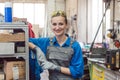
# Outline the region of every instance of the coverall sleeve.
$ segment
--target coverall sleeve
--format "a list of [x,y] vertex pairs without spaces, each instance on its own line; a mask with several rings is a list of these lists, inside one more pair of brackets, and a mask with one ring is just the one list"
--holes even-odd
[[29,42],[35,43],[34,44],[40,48],[44,53],[45,55],[46,53],[47,47],[49,44],[49,38],[31,38],[30,37]]
[[71,62],[69,67],[72,77],[77,78],[81,78],[84,72],[84,64],[82,52],[81,48],[78,42],[75,42],[72,47],[73,47],[74,51],[73,58],[72,56]]

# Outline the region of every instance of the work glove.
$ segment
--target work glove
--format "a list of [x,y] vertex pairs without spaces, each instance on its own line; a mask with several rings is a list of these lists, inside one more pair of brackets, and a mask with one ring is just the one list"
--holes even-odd
[[34,50],[35,50],[37,55],[37,59],[43,70],[47,70],[46,69],[50,70],[54,70],[60,72],[61,68],[60,70],[60,66],[58,66],[51,62],[47,61],[47,60],[44,54],[39,47],[35,47]]

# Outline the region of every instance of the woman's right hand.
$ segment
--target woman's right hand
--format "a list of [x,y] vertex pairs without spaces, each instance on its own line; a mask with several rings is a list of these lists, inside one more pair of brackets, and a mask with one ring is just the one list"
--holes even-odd
[[28,44],[30,49],[34,49],[36,47],[33,43],[29,42]]

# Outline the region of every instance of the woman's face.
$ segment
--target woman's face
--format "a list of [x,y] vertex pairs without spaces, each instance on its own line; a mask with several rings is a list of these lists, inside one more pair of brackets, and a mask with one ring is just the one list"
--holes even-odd
[[65,18],[61,16],[55,16],[57,17],[53,17],[51,20],[52,26],[52,31],[54,32],[55,36],[63,36],[64,35],[66,31],[67,25],[65,21]]

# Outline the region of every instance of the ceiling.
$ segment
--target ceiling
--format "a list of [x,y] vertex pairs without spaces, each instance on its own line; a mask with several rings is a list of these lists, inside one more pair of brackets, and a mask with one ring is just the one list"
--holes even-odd
[[0,3],[9,2],[13,2],[22,3],[20,2],[25,3],[39,3],[37,2],[42,3],[43,3],[47,1],[48,0],[0,0]]

